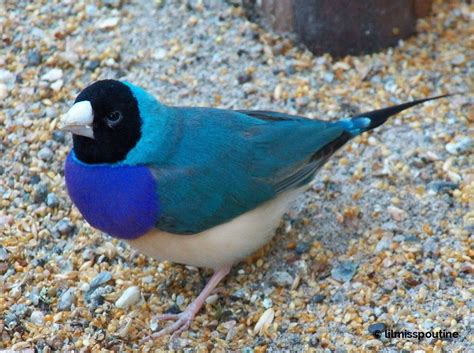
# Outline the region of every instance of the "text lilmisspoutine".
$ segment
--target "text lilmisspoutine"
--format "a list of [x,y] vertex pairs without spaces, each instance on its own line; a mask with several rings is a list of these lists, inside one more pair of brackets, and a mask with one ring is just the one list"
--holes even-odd
[[431,338],[443,340],[448,340],[455,339],[459,338],[459,332],[453,332],[445,330],[435,331],[429,331],[425,332],[421,331],[412,331],[404,330],[400,331],[389,329],[385,329],[387,330],[379,331],[375,332],[374,336],[378,338],[382,337],[382,336],[388,339],[393,339],[398,338],[407,339],[414,338],[420,341],[426,338]]

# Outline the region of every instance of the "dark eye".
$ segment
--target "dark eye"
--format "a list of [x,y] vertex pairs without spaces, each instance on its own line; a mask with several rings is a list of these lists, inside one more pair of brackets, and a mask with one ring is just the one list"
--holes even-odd
[[117,111],[114,111],[107,116],[107,120],[110,125],[115,125],[122,120],[122,116],[121,112]]

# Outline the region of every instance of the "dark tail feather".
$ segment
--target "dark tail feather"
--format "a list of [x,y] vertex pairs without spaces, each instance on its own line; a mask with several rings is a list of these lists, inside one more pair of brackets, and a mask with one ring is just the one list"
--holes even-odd
[[343,119],[337,122],[343,126],[345,131],[333,141],[329,143],[319,150],[312,156],[311,160],[326,160],[336,151],[352,138],[361,133],[375,128],[386,122],[388,118],[402,111],[414,106],[425,102],[464,93],[453,93],[417,100],[381,109],[359,114],[348,119]]
[[454,95],[459,93],[452,94],[448,94],[422,99],[416,100],[409,102],[385,108],[364,113],[355,116],[351,119],[362,118],[370,118],[370,124],[364,129],[365,131],[370,130],[379,126],[386,122],[388,118],[402,111],[414,106],[425,102],[442,98]]

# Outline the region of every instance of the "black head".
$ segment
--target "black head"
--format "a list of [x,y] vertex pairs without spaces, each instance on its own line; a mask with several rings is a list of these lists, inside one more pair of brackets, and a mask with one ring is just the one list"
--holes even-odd
[[141,136],[141,120],[137,101],[133,95],[131,89],[122,82],[114,80],[101,80],[90,85],[79,94],[74,103],[85,102],[81,105],[89,109],[88,102],[92,108],[93,120],[91,126],[87,126],[89,132],[85,131],[83,126],[74,125],[70,129],[73,133],[74,150],[78,159],[86,163],[94,164],[101,163],[114,163],[124,160],[127,154],[137,143]]

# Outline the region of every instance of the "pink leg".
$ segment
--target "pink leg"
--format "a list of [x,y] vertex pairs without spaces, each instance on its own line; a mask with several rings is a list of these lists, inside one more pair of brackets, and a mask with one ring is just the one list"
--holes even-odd
[[139,342],[142,344],[152,339],[158,338],[167,334],[173,333],[171,340],[176,337],[184,331],[188,329],[193,319],[205,303],[205,301],[222,279],[229,273],[231,266],[225,266],[215,271],[213,275],[199,295],[182,313],[176,314],[164,314],[156,316],[158,320],[174,320],[176,321],[158,332],[144,338]]

